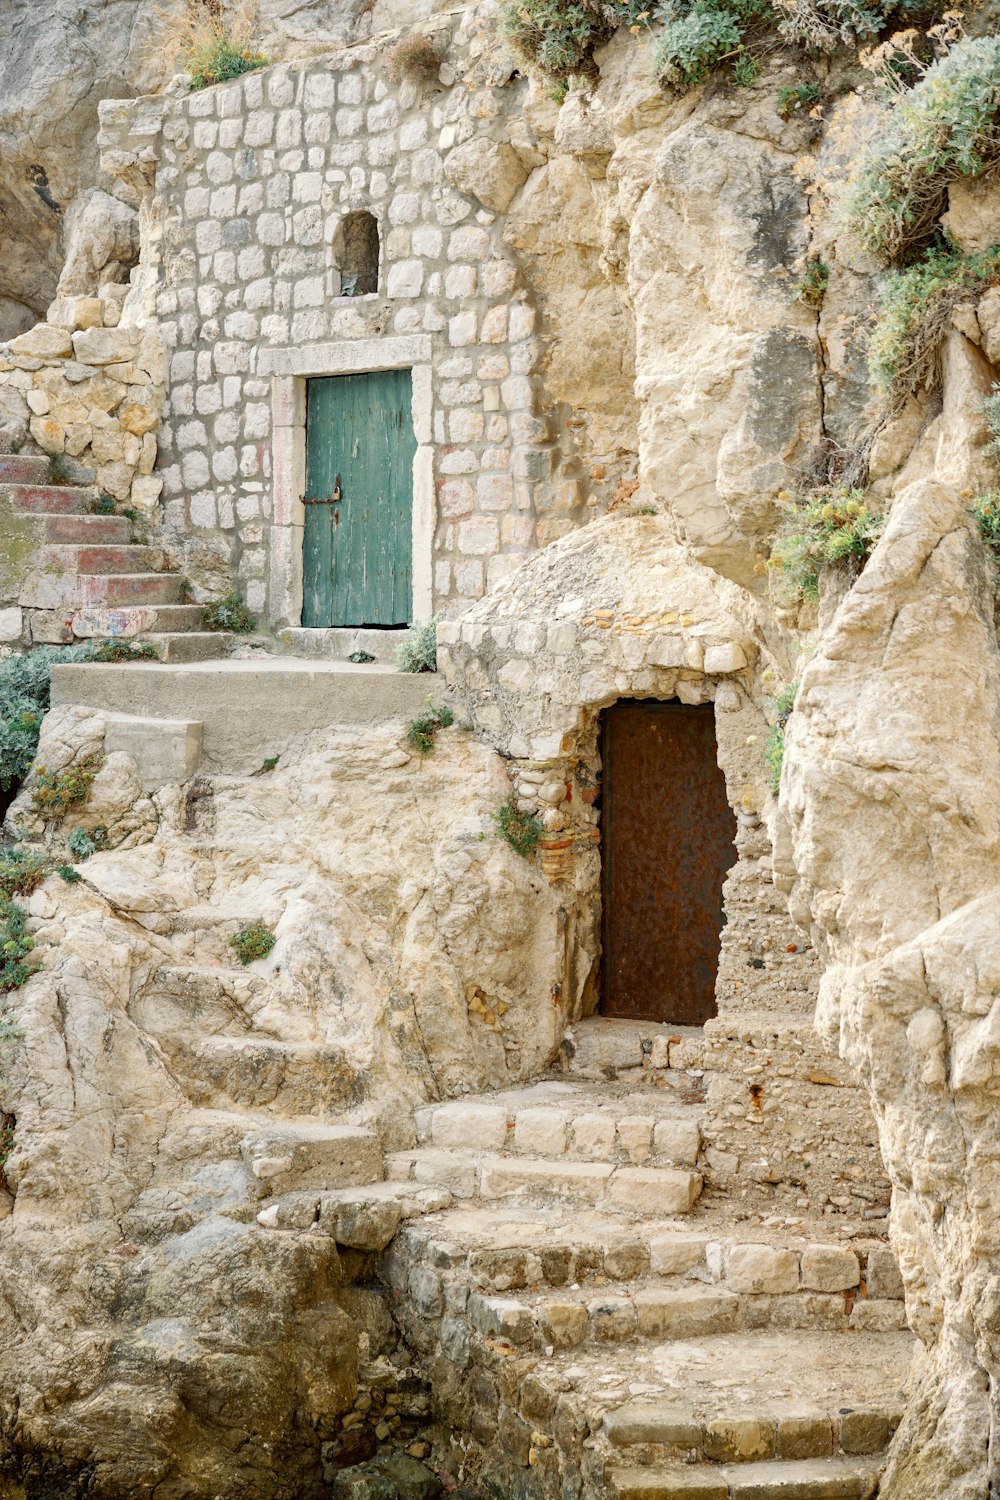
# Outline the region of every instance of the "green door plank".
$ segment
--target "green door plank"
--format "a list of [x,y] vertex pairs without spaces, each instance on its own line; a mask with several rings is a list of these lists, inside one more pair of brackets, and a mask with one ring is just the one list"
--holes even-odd
[[408,369],[313,379],[307,385],[307,454],[306,499],[331,497],[339,473],[341,480],[340,502],[305,506],[302,625],[310,627],[408,624],[412,617],[412,467],[416,446],[411,414],[411,377]]

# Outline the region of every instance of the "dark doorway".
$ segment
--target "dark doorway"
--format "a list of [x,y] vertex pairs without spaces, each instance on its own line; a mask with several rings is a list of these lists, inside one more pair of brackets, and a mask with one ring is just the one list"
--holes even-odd
[[717,1013],[715,991],[723,921],[722,882],[735,860],[736,821],[727,799],[724,777],[718,763],[713,706],[626,700],[615,704],[602,714],[602,784],[603,908],[602,1014],[681,1025],[699,1025]]
[[340,296],[359,296],[378,292],[380,246],[378,224],[374,216],[366,210],[347,214],[339,225],[334,241],[334,261],[340,273]]

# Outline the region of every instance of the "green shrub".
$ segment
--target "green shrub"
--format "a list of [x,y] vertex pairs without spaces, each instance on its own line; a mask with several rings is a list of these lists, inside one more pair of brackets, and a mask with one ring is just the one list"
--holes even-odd
[[197,90],[233,79],[245,73],[265,67],[269,61],[267,55],[254,51],[228,36],[218,36],[199,45],[190,56],[189,63],[193,89]]
[[715,65],[741,45],[743,33],[738,17],[730,10],[697,0],[689,12],[667,22],[654,54],[654,75],[660,83],[684,91],[704,81]]
[[22,986],[38,966],[30,960],[30,955],[35,946],[34,939],[26,934],[26,914],[23,908],[12,901],[6,900],[0,903],[0,991],[9,992]]
[[23,1039],[25,1033],[15,1017],[1,1017],[0,1022],[0,1045],[17,1043]]
[[1000,562],[1000,488],[995,488],[979,496],[970,508],[970,514],[976,523],[982,538],[995,558]]
[[7,900],[18,894],[28,895],[41,884],[50,872],[50,865],[45,854],[15,846],[0,851],[0,897]]
[[61,864],[56,867],[56,872],[65,882],[70,884],[79,882],[82,878],[79,872],[71,864]]
[[254,771],[250,773],[252,777],[259,777],[269,773],[278,766],[280,755],[274,755],[265,758],[261,765]]
[[422,755],[427,755],[432,750],[435,736],[439,729],[450,727],[454,721],[454,716],[450,707],[443,705],[420,716],[411,721],[408,727],[407,742]]
[[764,747],[764,756],[769,768],[771,789],[776,795],[779,791],[785,740],[785,732],[788,720],[793,710],[798,687],[798,681],[786,685],[779,694],[776,701],[777,718],[775,723],[771,728]]
[[48,821],[62,818],[71,809],[84,805],[89,798],[91,786],[103,763],[103,756],[93,755],[78,763],[71,764],[59,771],[50,771],[42,765],[36,767],[34,784],[32,788],[32,802],[37,812]]
[[266,957],[275,946],[276,937],[262,921],[258,920],[249,924],[229,939],[229,945],[233,947],[240,962],[245,967],[256,960]]
[[842,565],[853,579],[860,573],[884,524],[883,518],[868,509],[863,490],[845,490],[837,485],[816,491],[800,502],[784,496],[787,513],[786,520],[773,546],[767,565],[781,580],[780,597],[788,605],[805,600],[815,602],[818,598],[821,571],[828,565]]
[[924,77],[895,101],[889,120],[863,154],[843,199],[842,212],[857,241],[885,265],[930,242],[945,206],[949,183],[960,177],[978,175],[1000,159],[1000,36],[966,38],[926,70]]
[[594,49],[607,41],[622,18],[613,5],[605,5],[596,0],[512,0],[503,13],[502,30],[512,48],[522,60],[551,79],[565,80],[573,73],[586,70],[590,63]]
[[734,83],[741,87],[750,87],[759,75],[761,67],[759,60],[749,53],[742,53],[735,60],[732,67],[732,75]]
[[92,658],[92,647],[86,646],[64,648],[38,648],[24,655],[15,655],[0,661],[0,787],[7,791],[21,782],[27,774],[36,753],[42,720],[50,705],[50,675],[52,665],[64,661],[86,661]]
[[991,395],[985,398],[983,404],[984,415],[990,435],[990,439],[986,446],[985,451],[988,456],[996,460],[1000,460],[1000,384],[994,383],[992,389]]
[[956,303],[976,296],[1000,280],[1000,244],[973,257],[954,250],[932,249],[919,262],[905,270],[886,272],[880,286],[880,306],[867,343],[870,380],[897,404],[909,393],[936,383],[938,351]]
[[117,503],[114,497],[109,494],[102,492],[91,506],[91,513],[103,516],[113,516],[117,514]]
[[395,666],[401,672],[412,673],[436,670],[437,626],[436,616],[425,622],[415,622],[404,640],[397,648],[395,654]]
[[204,623],[206,628],[210,630],[245,634],[253,631],[256,623],[240,594],[234,590],[221,599],[206,606],[204,612]]
[[123,638],[112,638],[95,645],[91,659],[98,662],[115,663],[143,660],[158,660],[157,654],[153,646],[146,642],[137,642]]
[[67,848],[76,860],[83,862],[106,845],[107,839],[107,829],[100,827],[96,828],[89,832],[81,826],[77,826],[71,833],[67,839]]
[[495,815],[500,834],[513,849],[521,856],[527,858],[533,855],[544,832],[544,827],[539,817],[519,809],[515,795],[513,791]]
[[784,86],[778,89],[776,97],[776,106],[778,114],[785,120],[790,119],[793,113],[807,109],[820,99],[820,89],[815,83],[807,82],[790,86]]
[[820,257],[810,257],[796,287],[796,297],[811,308],[817,309],[821,307],[829,282],[830,268]]

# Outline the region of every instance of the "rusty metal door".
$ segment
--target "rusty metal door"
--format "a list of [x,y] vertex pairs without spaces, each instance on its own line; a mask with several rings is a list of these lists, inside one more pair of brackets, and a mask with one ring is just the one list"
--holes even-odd
[[713,707],[642,701],[621,701],[604,712],[602,730],[603,785],[602,790],[603,903],[602,1011],[603,1015],[695,1026],[716,1014],[715,988],[723,922],[722,883],[735,860],[736,821],[727,799],[724,778],[718,763]]

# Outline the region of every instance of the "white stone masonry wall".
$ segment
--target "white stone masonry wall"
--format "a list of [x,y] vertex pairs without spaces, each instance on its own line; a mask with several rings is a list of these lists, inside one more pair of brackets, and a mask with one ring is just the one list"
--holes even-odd
[[[379,46],[369,44],[302,67],[277,66],[192,95],[103,105],[103,164],[146,188],[144,261],[157,260],[156,306],[168,355],[168,401],[160,439],[166,525],[177,537],[223,532],[250,606],[276,623],[289,623],[287,601],[268,597],[274,475],[272,388],[265,351],[295,350],[301,371],[305,351],[316,350],[316,374],[327,373],[322,346],[394,336],[431,335],[435,516],[426,544],[432,549],[434,608],[450,612],[475,599],[533,549],[564,533],[583,517],[585,496],[571,463],[568,474],[550,419],[539,413],[538,371],[542,353],[531,297],[504,239],[502,213],[529,169],[504,139],[499,119],[514,93],[488,84],[389,85],[378,63]],[[361,210],[377,217],[381,240],[379,292],[343,297],[332,246],[343,215]],[[460,61],[469,64],[470,20],[451,36],[441,79],[453,80]]]

